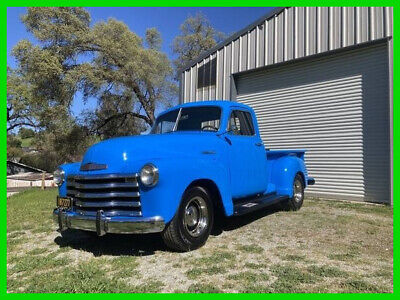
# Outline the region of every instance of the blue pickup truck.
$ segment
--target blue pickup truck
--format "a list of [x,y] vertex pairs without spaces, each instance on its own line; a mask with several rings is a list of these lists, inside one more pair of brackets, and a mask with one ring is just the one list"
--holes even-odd
[[160,114],[148,135],[120,137],[103,141],[90,147],[80,162],[61,165],[54,173],[54,179],[59,187],[59,194],[53,216],[61,231],[71,228],[95,232],[100,236],[109,233],[145,233],[160,232],[167,246],[178,251],[189,251],[202,246],[207,240],[218,212],[226,216],[238,216],[279,203],[289,210],[298,210],[302,206],[305,187],[314,183],[314,179],[308,176],[304,160],[304,150],[292,150],[274,151],[266,150],[260,136],[254,111],[246,105],[228,101],[205,101],[179,105]]

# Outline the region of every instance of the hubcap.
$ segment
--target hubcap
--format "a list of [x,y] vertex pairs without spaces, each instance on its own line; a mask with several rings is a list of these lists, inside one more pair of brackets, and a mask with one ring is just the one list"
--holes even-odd
[[187,204],[185,208],[183,222],[184,226],[189,234],[194,237],[198,237],[204,232],[208,225],[208,211],[207,207],[206,202],[203,198],[197,196],[191,199]]
[[303,196],[303,192],[302,183],[301,184],[300,180],[296,179],[294,182],[294,188],[293,186],[294,195],[294,199],[297,203],[298,202],[302,201]]

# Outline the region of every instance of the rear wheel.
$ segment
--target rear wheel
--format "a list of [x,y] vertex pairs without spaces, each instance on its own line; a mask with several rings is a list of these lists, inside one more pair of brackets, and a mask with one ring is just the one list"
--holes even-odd
[[204,188],[197,186],[187,190],[184,195],[177,213],[162,233],[162,237],[166,245],[170,248],[180,251],[188,251],[196,249],[202,246],[207,240],[213,225],[214,217],[213,205],[210,197],[208,193]]
[[287,202],[283,204],[284,209],[289,210],[295,211],[300,209],[303,203],[304,199],[304,183],[301,175],[300,174],[296,174],[296,175],[293,182],[293,196]]

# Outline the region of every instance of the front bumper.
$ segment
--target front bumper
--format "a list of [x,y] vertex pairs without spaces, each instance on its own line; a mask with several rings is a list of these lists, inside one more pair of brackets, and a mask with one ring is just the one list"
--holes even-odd
[[70,210],[64,210],[56,208],[53,212],[53,219],[58,224],[60,232],[69,229],[78,229],[97,232],[99,236],[109,233],[131,234],[136,233],[150,233],[161,232],[165,227],[165,223],[162,217],[158,216],[148,218],[138,217],[128,217],[118,216],[108,217],[103,214],[102,211],[98,211],[96,216],[92,216],[82,215]]

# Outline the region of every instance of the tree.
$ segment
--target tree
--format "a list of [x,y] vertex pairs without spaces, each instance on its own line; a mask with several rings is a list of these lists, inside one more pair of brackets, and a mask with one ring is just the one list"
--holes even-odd
[[146,43],[149,49],[159,50],[161,49],[162,41],[161,36],[159,32],[156,28],[150,28],[146,30]]
[[[160,42],[159,33],[153,28],[146,34],[148,47],[144,46],[142,39],[128,29],[126,25],[111,18],[106,22],[100,22],[93,27],[91,41],[86,47],[90,48],[94,57],[90,64],[86,65],[83,71],[83,92],[86,97],[92,96],[99,99],[99,107],[92,115],[98,125],[92,129],[97,133],[102,134],[102,130],[111,122],[118,122],[120,130],[124,129],[127,134],[135,130],[127,124],[139,124],[144,123],[151,126],[154,122],[156,106],[171,102],[176,95],[172,78],[172,68],[166,55],[158,50]],[[137,120],[132,123],[132,119]]]
[[7,132],[12,130],[21,126],[25,126],[36,127],[37,125],[35,121],[35,115],[29,102],[31,98],[29,84],[24,81],[17,73],[9,68],[7,68]]
[[208,19],[202,13],[198,13],[194,16],[189,16],[180,27],[181,34],[176,37],[173,42],[173,52],[179,57],[173,62],[177,70],[183,68],[186,64],[200,56],[204,52],[213,47],[225,38],[224,34],[214,29]]
[[35,133],[34,130],[33,130],[29,128],[21,127],[18,132],[18,136],[19,134],[20,138],[25,139],[34,137]]
[[10,160],[16,160],[20,158],[23,154],[21,143],[21,140],[17,138],[13,135],[7,135],[7,159]]
[[[154,114],[156,107],[172,101],[176,89],[172,80],[172,68],[166,55],[160,51],[161,37],[157,30],[153,28],[148,30],[145,43],[123,23],[113,19],[90,26],[90,15],[84,8],[70,7],[37,7],[28,9],[22,20],[28,31],[32,33],[40,44],[34,45],[26,40],[21,41],[13,48],[13,53],[18,63],[18,68],[12,71],[24,86],[24,93],[14,92],[7,99],[24,99],[29,116],[33,116],[32,123],[41,128],[55,132],[57,127],[71,121],[70,107],[77,92],[83,92],[85,102],[90,97],[96,98],[99,104],[97,109],[84,115],[94,127],[88,128],[90,133],[105,134],[103,129],[108,127],[107,136],[138,132],[137,128],[142,128],[142,124],[152,125],[155,119]],[[112,132],[111,128],[115,128],[114,124],[118,124],[118,130]],[[14,125],[10,123],[10,127],[24,125],[20,122]],[[10,112],[16,109],[10,104]]]
[[[24,126],[34,127],[37,133],[34,138],[33,144],[38,153],[23,156],[21,160],[43,169],[50,170],[60,163],[79,160],[87,147],[100,139],[119,135],[138,134],[154,122],[156,107],[167,106],[176,98],[176,86],[173,80],[171,64],[166,55],[161,52],[161,36],[155,28],[150,28],[143,39],[130,30],[124,23],[111,19],[91,25],[90,15],[84,8],[74,7],[33,7],[28,9],[22,20],[28,30],[38,41],[34,43],[24,39],[14,47],[12,52],[17,62],[17,68],[7,70],[7,111],[8,131]],[[71,107],[77,93],[83,94],[83,101],[94,98],[99,103],[95,110],[87,111],[77,117],[72,116]]]

